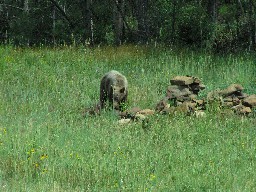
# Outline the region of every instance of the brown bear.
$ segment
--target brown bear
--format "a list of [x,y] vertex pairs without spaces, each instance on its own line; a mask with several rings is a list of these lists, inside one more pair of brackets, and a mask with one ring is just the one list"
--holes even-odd
[[111,70],[111,71],[105,74],[101,80],[100,87],[100,106],[102,110],[106,105],[107,99],[109,102],[109,104],[113,109],[118,110],[122,110],[120,105],[123,103],[125,103],[127,101],[128,91],[128,82],[125,76],[118,72],[119,71]]

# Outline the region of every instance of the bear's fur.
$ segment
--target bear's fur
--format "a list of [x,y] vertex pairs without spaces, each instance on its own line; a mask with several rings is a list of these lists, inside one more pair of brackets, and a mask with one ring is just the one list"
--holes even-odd
[[125,76],[118,72],[119,71],[112,70],[111,71],[105,74],[101,80],[100,87],[100,105],[101,109],[105,108],[106,106],[106,102],[109,101],[109,103],[112,108],[120,111],[121,109],[120,105],[121,103],[125,103],[127,101],[128,91],[128,82]]

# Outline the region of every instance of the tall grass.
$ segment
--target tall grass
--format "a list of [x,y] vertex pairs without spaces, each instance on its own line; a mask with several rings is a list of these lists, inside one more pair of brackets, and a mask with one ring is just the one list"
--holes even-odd
[[241,83],[248,94],[255,93],[256,83],[256,72],[255,57],[249,54],[218,56],[205,53],[199,53],[186,50],[173,50],[169,48],[150,48],[139,46],[124,46],[116,48],[109,47],[90,49],[84,47],[49,49],[45,48],[35,49],[20,49],[9,47],[0,47],[0,164],[0,191],[7,191],[256,191],[256,141],[255,118],[240,117],[231,115],[225,116],[208,111],[206,118],[198,119],[192,116],[177,115],[153,116],[149,122],[149,129],[145,132],[140,122],[126,125],[118,125],[116,115],[109,111],[102,113],[101,116],[83,118],[81,112],[84,107],[91,106],[99,100],[99,83],[103,74],[112,69],[118,70],[127,76],[129,83],[129,107],[154,108],[157,102],[163,97],[170,78],[176,75],[189,75],[198,76],[208,88],[199,95],[204,98],[209,90],[225,87],[232,83]]

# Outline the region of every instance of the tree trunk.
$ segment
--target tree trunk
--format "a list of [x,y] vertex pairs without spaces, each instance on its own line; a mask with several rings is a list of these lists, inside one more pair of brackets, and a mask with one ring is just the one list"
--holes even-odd
[[213,23],[216,23],[217,21],[217,12],[218,0],[209,0],[208,3],[208,12],[211,17]]
[[118,45],[120,45],[122,43],[124,34],[124,20],[122,16],[124,12],[124,8],[125,2],[124,0],[113,0],[115,1],[114,6],[113,13],[114,31],[115,44]]
[[28,13],[29,11],[29,1],[28,0],[24,0],[24,12]]
[[7,41],[9,37],[8,37],[9,21],[9,13],[7,8],[6,10],[6,7],[2,5],[0,5],[0,43],[4,42],[7,43]]
[[249,49],[254,48],[256,42],[255,41],[255,25],[254,27],[255,22],[253,18],[254,17],[253,12],[253,1],[251,0],[249,0],[249,35],[250,33],[249,42],[250,42],[249,45]]
[[209,0],[208,3],[207,9],[208,13],[210,16],[212,27],[213,25],[211,32],[211,37],[210,46],[216,50],[218,50],[219,44],[217,39],[216,38],[216,30],[218,18],[217,9],[218,11],[218,0]]
[[148,35],[149,35],[147,14],[148,4],[148,0],[137,0],[136,7],[136,14],[138,25],[138,41],[144,43],[146,43],[148,40]]
[[60,11],[61,15],[63,15],[63,17],[67,20],[69,24],[71,29],[73,29],[75,26],[73,22],[68,16],[65,12],[65,6],[64,9],[60,7],[60,5],[54,0],[50,0],[55,7]]
[[171,39],[174,43],[175,41],[176,37],[175,39],[176,33],[175,27],[176,23],[176,19],[177,13],[176,15],[177,11],[177,0],[173,0],[173,4],[172,17],[171,33]]
[[53,7],[52,17],[53,27],[52,25],[53,29],[52,35],[53,39],[53,43],[55,47],[56,43],[55,35],[56,29],[56,10],[55,6],[51,6]]
[[92,39],[94,38],[93,35],[93,24],[91,10],[91,4],[92,4],[91,0],[84,0],[82,1],[83,13],[83,18],[84,18],[83,20],[85,32],[84,33],[84,39],[88,44],[92,45],[94,40]]

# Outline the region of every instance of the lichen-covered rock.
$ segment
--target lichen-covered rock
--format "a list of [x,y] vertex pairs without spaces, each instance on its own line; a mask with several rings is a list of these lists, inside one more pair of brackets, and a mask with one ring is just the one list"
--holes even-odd
[[188,97],[190,96],[188,95],[194,94],[188,89],[190,88],[182,86],[174,85],[170,85],[172,86],[168,86],[166,96],[171,99],[173,98]]
[[194,100],[197,104],[197,107],[201,107],[204,108],[206,103],[205,100],[201,99],[197,100],[198,99]]
[[249,107],[247,107],[243,105],[239,105],[232,107],[232,111],[233,109],[235,113],[241,115],[246,115],[252,112],[251,108]]
[[174,111],[172,110],[168,108],[173,107],[179,107],[175,111],[178,112],[186,112],[191,113],[191,111],[195,111],[197,109],[205,109],[205,103],[206,102],[202,101],[197,102],[196,99],[200,90],[205,89],[205,87],[197,77],[189,76],[177,76],[170,80],[171,85],[167,87],[166,96],[166,97],[159,102],[156,107],[156,111],[158,112],[165,113],[170,113]]
[[242,101],[243,105],[247,106],[248,107],[256,107],[256,95],[254,94],[255,95],[251,95],[247,97]]
[[137,107],[133,107],[132,109],[124,111],[119,113],[119,116],[122,118],[134,118],[135,114],[140,111],[141,111],[141,108]]
[[195,116],[198,118],[206,117],[206,113],[204,111],[198,110],[200,111],[195,111]]
[[185,101],[181,104],[184,105],[186,105],[188,110],[188,112],[190,112],[195,111],[197,104],[195,101]]
[[178,76],[174,77],[174,78],[170,80],[170,83],[173,85],[189,85],[193,83],[198,83],[199,85],[200,81],[198,78],[190,76]]
[[164,98],[158,102],[158,103],[155,109],[156,112],[160,112],[165,109],[170,107],[170,105],[168,103],[168,97],[166,97]]
[[136,114],[135,116],[135,120],[140,121],[145,120],[147,117],[145,115],[141,114]]
[[155,111],[150,109],[144,109],[139,111],[135,114],[149,115],[153,115]]
[[222,90],[215,90],[208,93],[207,97],[208,103],[212,101],[220,101],[222,108],[227,109],[232,109],[234,113],[242,115],[248,114],[252,112],[252,108],[256,106],[256,95],[252,95],[248,96],[247,94],[243,93],[244,88],[239,84],[232,84],[226,88]]
[[234,106],[233,102],[231,101],[232,102],[229,101],[225,101],[227,102],[223,102],[222,105],[223,107],[230,108]]
[[175,108],[175,113],[179,113],[190,114],[194,111],[191,111],[194,109],[190,108],[190,106],[185,102]]
[[122,124],[127,124],[131,122],[131,119],[120,119],[118,122],[118,123],[124,125]]
[[189,84],[189,88],[192,92],[193,91],[194,94],[198,94],[199,91],[202,90],[206,88],[206,86],[200,83],[199,84],[195,83],[194,83],[190,85]]
[[220,91],[219,94],[223,97],[227,97],[231,95],[240,95],[242,90],[245,89],[239,84],[232,84],[225,89]]

